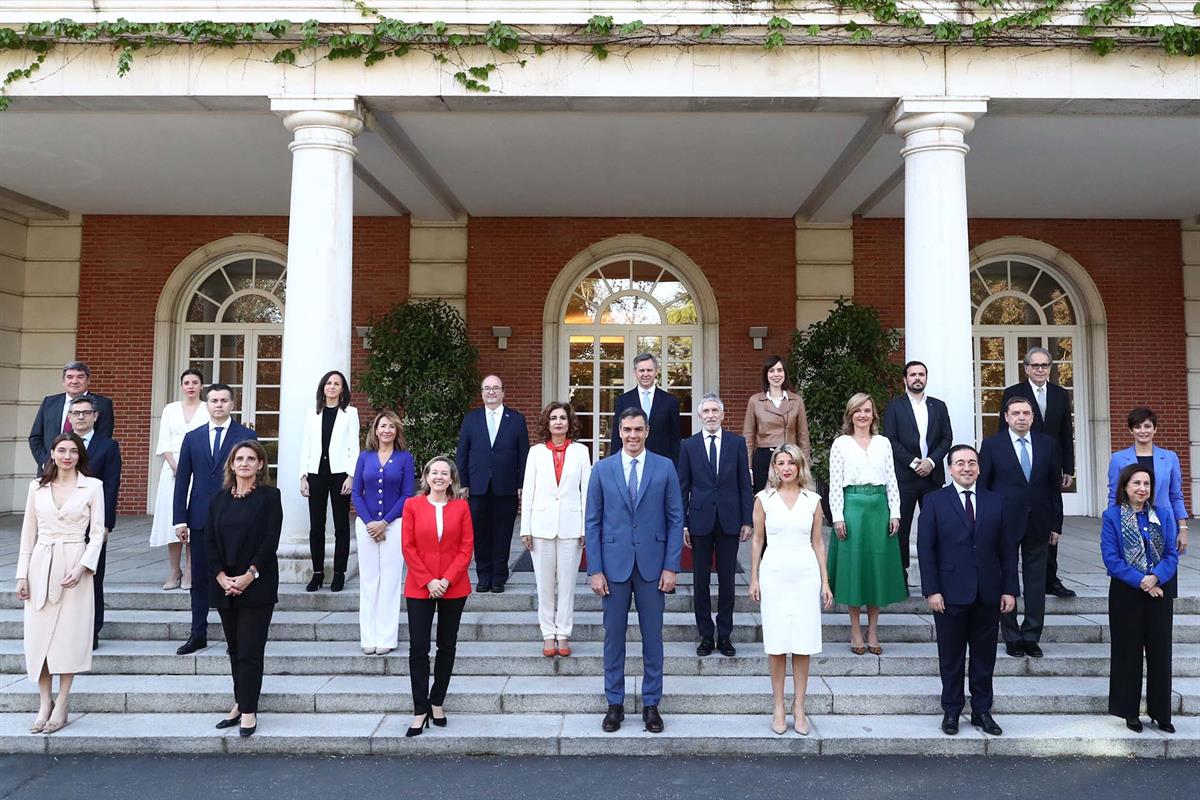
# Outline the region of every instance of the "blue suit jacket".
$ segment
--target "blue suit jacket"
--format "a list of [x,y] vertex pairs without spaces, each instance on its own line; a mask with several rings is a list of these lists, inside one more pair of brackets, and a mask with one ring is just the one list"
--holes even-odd
[[[1184,501],[1182,490],[1181,468],[1177,454],[1170,450],[1153,446],[1154,468],[1154,484],[1153,505],[1170,515],[1175,520],[1185,519],[1189,517]],[[1116,504],[1117,481],[1121,470],[1130,464],[1138,463],[1135,448],[1129,448],[1112,453],[1108,469],[1108,503],[1110,507]]]
[[663,570],[679,572],[683,543],[683,516],[678,477],[671,460],[643,450],[644,463],[639,463],[638,497],[635,505],[629,495],[620,452],[599,461],[593,469],[589,482],[585,521],[585,532],[589,575],[603,573],[609,581],[622,582],[629,580],[636,563],[640,576],[647,581],[658,581]]
[[1030,431],[1033,453],[1030,480],[1026,480],[1008,431],[1004,430],[983,440],[979,453],[980,469],[978,487],[997,492],[1002,496],[1008,525],[1015,531],[1019,541],[1028,536],[1030,545],[1049,541],[1050,531],[1062,533],[1063,511],[1061,488],[1062,467],[1057,444],[1049,436]]
[[245,440],[258,438],[254,431],[238,422],[231,420],[223,439],[218,457],[213,460],[209,445],[210,425],[204,425],[189,432],[185,435],[181,448],[175,485],[173,523],[177,525],[186,524],[190,529],[201,530],[205,526],[211,498],[221,490],[224,478],[224,466],[233,445]]
[[505,404],[494,444],[490,441],[484,407],[469,411],[461,425],[456,454],[456,461],[462,480],[473,495],[482,495],[490,489],[494,495],[514,497],[522,486],[529,445],[528,429],[524,415]]
[[[653,453],[669,458],[674,463],[678,464],[680,449],[680,408],[678,398],[656,386],[652,401],[650,417],[648,421],[650,431],[645,447]],[[617,398],[614,408],[613,424],[610,442],[610,454],[618,454],[622,448],[619,432],[619,416],[627,408],[641,408],[640,389],[636,387]]]
[[110,530],[115,528],[118,499],[121,477],[121,457],[118,442],[96,431],[87,446],[88,466],[88,474],[101,480],[103,484],[105,512],[105,529]]
[[721,532],[730,535],[738,535],[742,525],[752,525],[753,498],[745,439],[737,434],[722,430],[720,434],[720,443],[717,471],[715,475],[709,463],[707,448],[707,434],[702,431],[683,441],[681,445],[678,472],[684,511],[684,525],[693,536],[710,535],[716,528],[719,520]]
[[[1144,574],[1129,564],[1125,557],[1121,533],[1120,506],[1110,506],[1102,515],[1101,552],[1108,574],[1134,588],[1139,588]],[[1152,571],[1159,579],[1159,584],[1164,587],[1164,594],[1169,597],[1177,597],[1177,584],[1167,585],[1177,574],[1179,555],[1176,543],[1177,525],[1175,520],[1156,511],[1164,540],[1164,548],[1161,561]]]
[[957,492],[957,486],[953,484],[926,495],[919,517],[917,542],[923,595],[942,594],[946,603],[960,605],[972,604],[977,598],[987,604],[998,604],[1002,594],[1019,595],[1017,544],[1021,531],[1013,529],[1005,511],[1001,496],[976,485],[976,493],[973,497],[976,521],[973,529]]

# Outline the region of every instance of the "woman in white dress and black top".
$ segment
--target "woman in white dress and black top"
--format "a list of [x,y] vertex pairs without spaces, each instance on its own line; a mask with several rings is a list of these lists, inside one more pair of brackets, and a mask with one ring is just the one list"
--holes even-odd
[[[173,523],[173,507],[175,476],[182,443],[186,433],[209,422],[207,408],[201,397],[204,376],[198,369],[186,369],[180,377],[181,400],[170,403],[165,407],[161,416],[156,454],[163,458],[155,499],[153,522],[150,538],[151,547],[167,546],[170,572],[162,588],[168,590],[180,588],[188,591],[191,587],[191,578],[189,545],[180,541],[176,535]],[[189,568],[182,569],[185,557]]]
[[[809,488],[813,483],[807,458],[798,446],[790,443],[781,445],[772,455],[768,473],[768,487],[757,495],[753,512],[754,529],[751,566],[750,597],[761,604],[764,650],[768,655],[774,702],[772,731],[782,735],[787,729],[785,707],[785,686],[787,658],[791,654],[794,692],[793,713],[795,731],[806,736],[810,730],[804,708],[811,655],[822,651],[821,612],[832,607],[833,597],[827,577],[820,496]],[[771,544],[764,554],[766,540]]]

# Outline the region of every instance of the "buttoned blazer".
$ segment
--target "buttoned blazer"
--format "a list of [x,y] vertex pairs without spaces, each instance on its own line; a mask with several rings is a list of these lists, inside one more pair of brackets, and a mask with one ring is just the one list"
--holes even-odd
[[88,474],[102,481],[104,491],[105,529],[110,530],[115,529],[122,463],[118,442],[96,431],[87,446],[88,466]]
[[798,445],[807,458],[811,459],[811,445],[806,410],[803,398],[798,392],[790,391],[777,409],[766,392],[759,392],[749,397],[741,435],[745,438],[748,458],[752,460],[754,449],[762,447],[774,448],[785,442]]
[[640,458],[638,490],[636,501],[629,495],[620,452],[599,461],[595,466],[590,477],[586,504],[585,531],[589,575],[603,573],[609,581],[622,582],[630,579],[635,565],[644,581],[658,581],[663,570],[679,572],[683,543],[683,514],[678,478],[674,465],[667,458],[645,450]]
[[1033,545],[1048,541],[1050,532],[1062,532],[1063,512],[1061,485],[1062,468],[1057,444],[1048,436],[1030,431],[1033,449],[1030,480],[1026,480],[1010,436],[1006,430],[985,439],[980,449],[980,476],[977,485],[1002,495],[1008,525],[1021,533],[1019,539]]
[[[352,476],[359,454],[360,421],[357,409],[351,406],[337,412],[329,444],[329,467],[332,474],[345,473]],[[322,413],[314,412],[306,417],[301,446],[300,465],[302,477],[319,472],[322,452]]]
[[[680,443],[680,407],[678,399],[670,393],[655,386],[648,425],[650,430],[644,446],[651,452],[667,458],[674,463],[678,462]],[[615,404],[610,441],[610,453],[618,453],[622,448],[619,431],[620,414],[627,408],[641,408],[640,389],[636,387],[618,397]]]
[[722,429],[716,474],[709,464],[706,442],[707,433],[702,431],[684,440],[681,446],[678,474],[684,513],[684,525],[692,536],[710,535],[715,529],[719,520],[722,533],[729,535],[739,535],[741,527],[752,525],[753,497],[745,441],[741,436]]
[[[1180,463],[1177,454],[1170,450],[1153,446],[1154,472],[1154,486],[1153,505],[1169,514],[1175,520],[1187,519],[1189,515],[1184,504]],[[1108,503],[1110,507],[1116,505],[1117,482],[1121,470],[1125,467],[1138,462],[1135,447],[1131,447],[1112,453],[1108,469]]]
[[[1003,395],[1001,408],[1012,397],[1017,396],[1026,397],[1032,404],[1034,416],[1032,431],[1050,436],[1059,447],[1064,474],[1071,475],[1075,474],[1074,451],[1074,433],[1068,392],[1060,386],[1048,381],[1046,385],[1046,415],[1043,417],[1029,382],[1025,381],[1005,388]],[[1001,433],[1008,430],[1003,412],[999,416]]]
[[[891,443],[898,482],[902,484],[918,482],[922,480],[909,466],[913,460],[920,457],[920,435],[911,401],[905,393],[891,400],[885,410],[883,420],[883,434]],[[929,476],[939,485],[945,484],[944,461],[953,442],[952,428],[947,406],[939,399],[927,396],[924,401],[927,407],[928,417],[926,436],[926,450],[935,467]]]
[[1017,596],[1019,592],[1017,548],[1018,531],[1013,530],[1005,514],[1003,500],[1000,495],[977,486],[973,500],[976,522],[971,525],[954,484],[926,495],[918,520],[917,542],[923,595],[942,594],[946,603],[961,605],[971,604],[977,599],[989,604],[998,604],[1002,594]]
[[[62,417],[65,400],[65,391],[44,397],[35,417],[28,440],[32,456],[37,464],[39,473],[44,466],[49,454],[49,445],[62,431]],[[95,425],[96,432],[112,438],[114,434],[114,412],[112,400],[103,395],[88,393],[95,401],[95,407],[100,413]]]
[[472,495],[481,495],[489,491],[500,496],[514,496],[522,485],[529,446],[528,430],[525,416],[505,404],[494,444],[489,439],[485,408],[472,409],[464,418],[460,430],[456,454],[456,462],[463,482]]
[[402,549],[407,570],[404,589],[405,598],[429,599],[428,583],[434,579],[447,579],[450,584],[443,598],[450,599],[465,597],[472,592],[468,571],[473,552],[473,527],[468,503],[461,498],[449,501],[443,509],[443,534],[440,542],[437,535],[436,508],[429,501],[427,495],[415,495],[405,503],[402,517],[401,532]]
[[[235,500],[228,491],[220,491],[210,502],[204,530],[206,538],[210,576],[209,591],[210,605],[215,608],[228,608],[232,606],[256,607],[276,604],[278,600],[279,573],[277,555],[282,523],[281,495],[278,487],[262,484],[243,500]],[[246,573],[250,565],[254,565],[259,574],[236,599],[228,597],[216,582],[216,575],[224,570],[228,577],[237,577]],[[225,513],[235,502],[248,503],[250,523],[234,526]]]
[[573,442],[565,450],[561,482],[556,480],[552,451],[544,443],[535,445],[529,450],[524,475],[521,505],[520,535],[541,538],[578,538],[582,536],[587,487],[592,469],[589,449],[581,443]]
[[224,467],[233,446],[241,441],[257,439],[256,432],[234,420],[230,420],[228,429],[222,439],[220,451],[216,459],[212,457],[209,440],[211,422],[192,430],[185,435],[179,457],[174,491],[173,524],[177,526],[186,524],[189,528],[201,529],[207,520],[208,507],[212,497],[221,490],[224,480]]

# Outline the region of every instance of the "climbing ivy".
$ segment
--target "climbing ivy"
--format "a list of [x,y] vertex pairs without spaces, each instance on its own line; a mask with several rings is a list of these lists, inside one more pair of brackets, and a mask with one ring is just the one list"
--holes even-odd
[[[136,23],[121,18],[113,22],[81,23],[68,19],[27,24],[19,28],[0,27],[0,50],[27,53],[29,62],[8,72],[0,85],[0,111],[9,106],[8,86],[33,77],[59,45],[104,46],[116,51],[116,74],[123,77],[132,67],[136,55],[186,45],[219,48],[274,45],[271,63],[305,66],[322,59],[353,59],[372,66],[389,58],[402,58],[416,52],[426,53],[468,91],[490,92],[489,81],[503,65],[523,66],[552,47],[587,47],[592,57],[602,62],[613,51],[651,46],[713,44],[752,45],[771,52],[796,44],[865,42],[894,46],[926,43],[1043,46],[1086,46],[1102,56],[1124,46],[1155,46],[1172,56],[1200,55],[1200,1],[1195,4],[1188,19],[1150,26],[1129,26],[1142,8],[1133,0],[1104,0],[1081,9],[1086,25],[1072,26],[1054,22],[1056,15],[1066,10],[1067,0],[975,0],[961,10],[974,9],[973,21],[945,18],[930,19],[891,0],[811,0],[803,5],[806,11],[834,11],[843,16],[869,16],[873,26],[852,19],[832,25],[799,26],[788,16],[801,16],[791,0],[774,0],[766,27],[709,25],[698,28],[646,25],[640,20],[619,23],[610,16],[596,15],[580,25],[550,33],[537,32],[496,21],[484,27],[452,28],[444,22],[410,23],[382,15],[363,0],[343,0],[361,13],[364,22],[351,26],[282,19],[258,23],[217,23],[211,21]],[[727,0],[735,11],[760,13],[742,0]]]

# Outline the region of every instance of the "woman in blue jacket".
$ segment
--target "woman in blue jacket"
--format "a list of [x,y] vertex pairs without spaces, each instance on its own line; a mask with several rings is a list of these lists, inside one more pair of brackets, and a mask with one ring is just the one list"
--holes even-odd
[[1153,441],[1157,431],[1158,419],[1154,411],[1149,407],[1141,406],[1130,411],[1127,417],[1127,424],[1135,445],[1112,454],[1108,470],[1108,505],[1116,505],[1116,495],[1119,473],[1125,467],[1132,464],[1139,464],[1149,472],[1155,486],[1152,501],[1160,516],[1169,515],[1176,521],[1176,545],[1180,554],[1187,553],[1188,517],[1182,491],[1182,478],[1179,458],[1175,452],[1154,445]]

